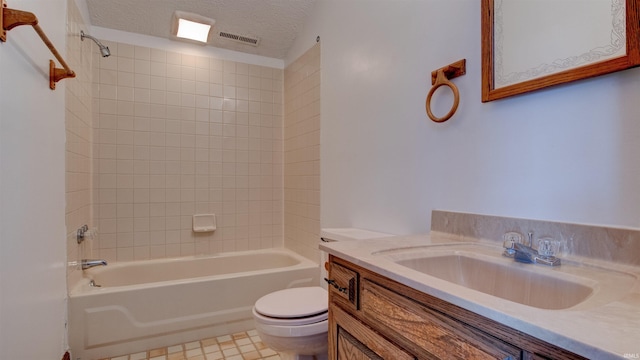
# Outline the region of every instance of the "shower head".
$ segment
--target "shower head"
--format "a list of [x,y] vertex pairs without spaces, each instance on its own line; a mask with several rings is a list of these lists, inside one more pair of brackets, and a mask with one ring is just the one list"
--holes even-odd
[[84,38],[88,38],[94,41],[99,47],[102,57],[107,57],[111,55],[110,51],[108,47],[103,45],[101,42],[94,37],[90,35],[84,33],[84,31],[81,31],[81,39],[83,42]]

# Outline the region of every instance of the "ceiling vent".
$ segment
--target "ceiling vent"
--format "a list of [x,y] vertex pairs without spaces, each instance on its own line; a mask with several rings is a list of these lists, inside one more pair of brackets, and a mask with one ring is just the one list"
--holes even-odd
[[258,46],[259,45],[260,39],[242,35],[234,34],[226,32],[219,32],[219,37],[231,40],[237,42],[245,44],[254,46]]

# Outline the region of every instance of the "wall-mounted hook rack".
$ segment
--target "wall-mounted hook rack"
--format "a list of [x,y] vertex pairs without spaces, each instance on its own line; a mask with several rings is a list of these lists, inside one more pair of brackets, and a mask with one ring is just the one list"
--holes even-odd
[[[436,70],[431,73],[432,81],[432,85],[433,85],[428,94],[425,105],[427,114],[432,121],[436,122],[443,122],[451,118],[456,111],[460,100],[459,92],[456,86],[449,80],[466,74],[466,59],[463,59]],[[446,115],[441,118],[437,118],[431,111],[431,99],[436,90],[442,86],[447,86],[452,90],[454,97],[454,102],[452,108]]]
[[38,19],[34,14],[29,12],[8,8],[5,0],[0,0],[0,41],[7,42],[7,31],[22,25],[31,25],[42,40],[63,67],[63,69],[55,68],[55,63],[51,59],[49,66],[50,70],[49,79],[49,87],[54,90],[57,82],[66,78],[72,78],[76,76],[64,60],[38,24]]

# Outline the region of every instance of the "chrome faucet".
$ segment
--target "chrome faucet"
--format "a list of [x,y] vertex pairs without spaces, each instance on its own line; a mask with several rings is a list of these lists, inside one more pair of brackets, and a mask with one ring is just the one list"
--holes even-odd
[[81,262],[81,266],[82,270],[84,270],[97,266],[105,266],[107,265],[107,261],[103,260],[95,260],[83,259]]
[[545,250],[542,254],[537,250],[532,247],[533,233],[529,231],[528,236],[528,245],[523,244],[510,238],[504,240],[503,246],[505,250],[503,253],[504,256],[514,258],[515,261],[525,263],[533,263],[551,266],[557,266],[561,263],[560,259],[554,256],[553,255],[550,244],[547,242],[544,243]]

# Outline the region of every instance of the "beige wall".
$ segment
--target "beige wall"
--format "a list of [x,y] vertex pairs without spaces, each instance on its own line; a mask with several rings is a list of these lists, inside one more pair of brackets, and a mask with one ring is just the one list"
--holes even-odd
[[285,222],[285,246],[315,261],[319,261],[318,245],[320,228],[320,44],[317,44],[285,68],[285,99],[284,134],[285,165],[284,170]]
[[66,196],[65,223],[67,231],[67,248],[68,269],[67,274],[69,283],[75,283],[74,279],[81,276],[77,264],[82,258],[92,256],[88,251],[89,243],[77,244],[76,232],[82,225],[92,226],[91,205],[92,178],[91,172],[92,114],[92,54],[97,52],[98,47],[90,41],[80,41],[79,34],[81,30],[87,31],[87,27],[74,1],[68,1],[68,31],[71,39],[67,42],[66,55],[68,64],[76,72],[76,78],[70,81],[66,81],[65,106],[65,124],[66,140],[65,163],[66,183],[65,192]]
[[[277,247],[283,244],[283,194],[282,107],[283,71],[279,69],[106,41],[112,52],[112,57],[98,59],[94,73],[94,118],[95,218],[100,232],[99,239],[94,245],[94,254],[109,261],[123,261]],[[192,214],[216,213],[218,229],[212,233],[196,234],[191,231]]]

